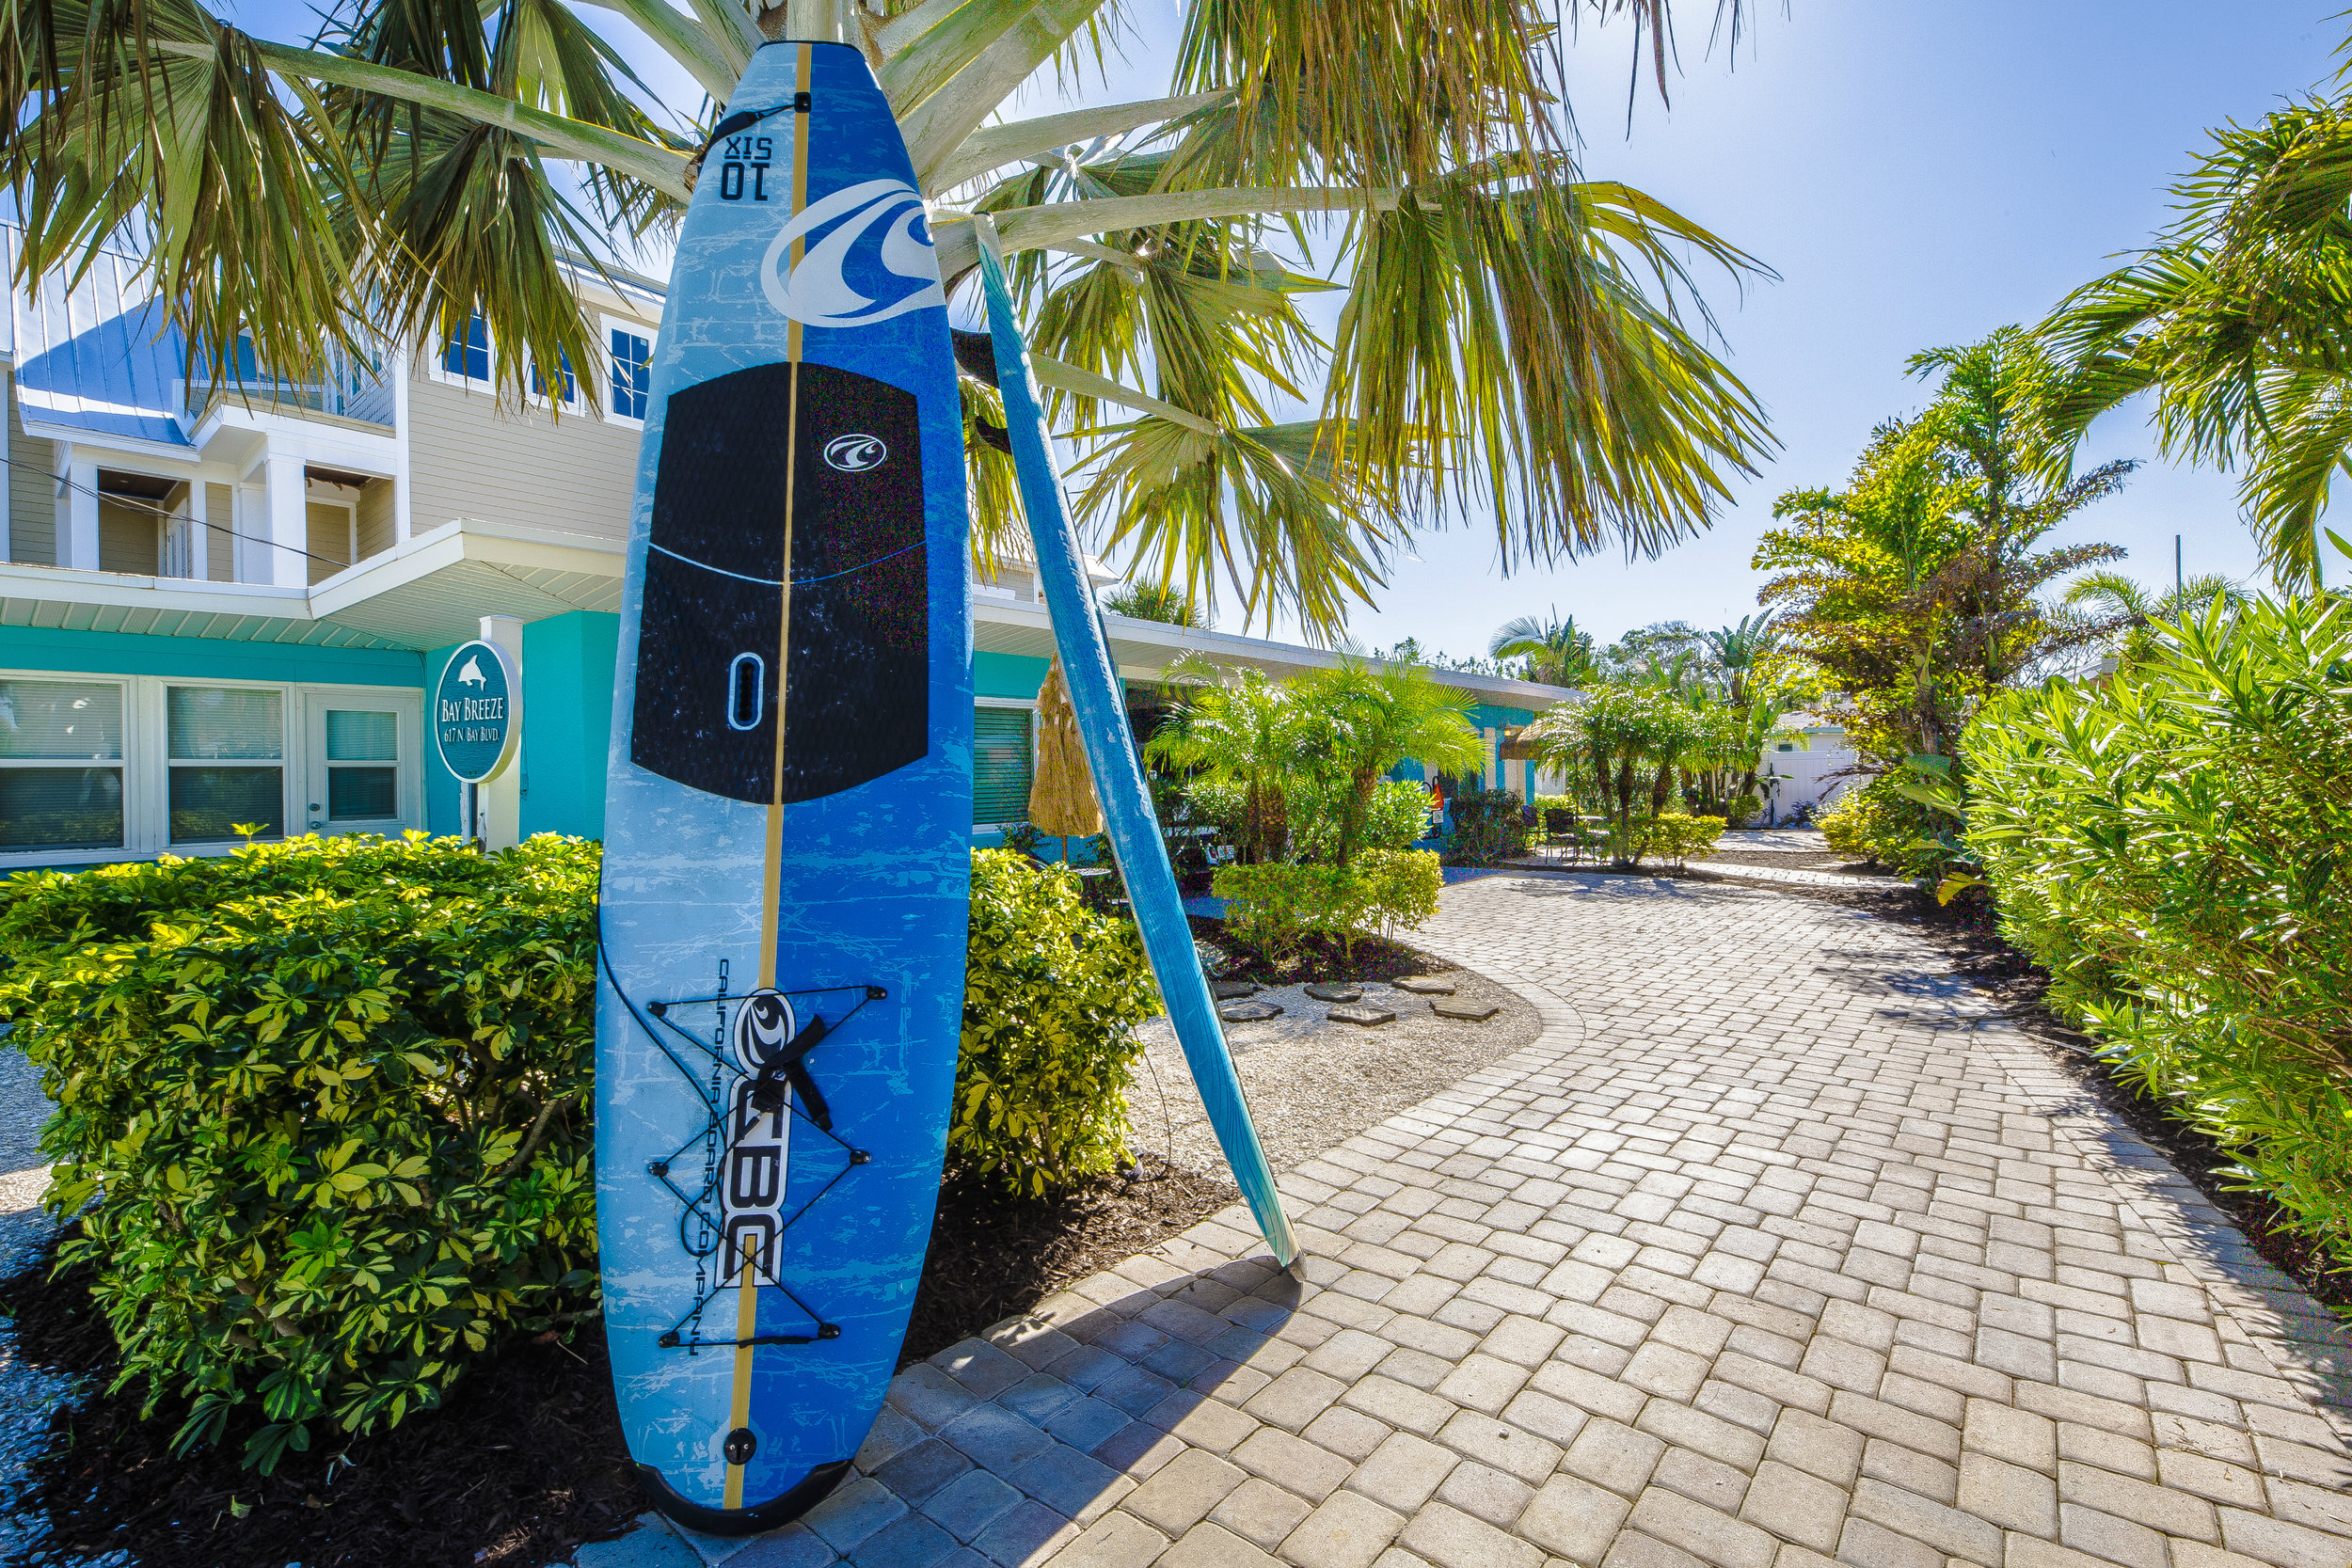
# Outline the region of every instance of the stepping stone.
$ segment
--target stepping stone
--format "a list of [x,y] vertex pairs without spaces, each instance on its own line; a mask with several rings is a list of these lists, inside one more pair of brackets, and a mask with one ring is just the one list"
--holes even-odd
[[1402,978],[1392,982],[1394,989],[1417,994],[1431,995],[1454,995],[1457,988],[1451,979],[1425,976]]
[[1238,1001],[1225,1004],[1218,1008],[1219,1017],[1229,1022],[1263,1022],[1281,1016],[1285,1010],[1279,1005],[1260,1001]]
[[1211,989],[1213,997],[1219,1002],[1235,1001],[1256,995],[1261,989],[1258,985],[1246,981],[1236,980],[1219,980],[1212,982]]
[[1433,1011],[1438,1017],[1469,1022],[1483,1022],[1492,1017],[1501,1010],[1499,1004],[1481,1004],[1467,1002],[1440,1002],[1431,1003]]
[[1360,1001],[1363,989],[1359,985],[1344,983],[1316,983],[1304,987],[1305,995],[1314,1000],[1327,1003],[1349,1004]]
[[1390,1009],[1363,1004],[1346,1004],[1330,1007],[1327,1015],[1329,1021],[1367,1027],[1388,1023],[1394,1021],[1396,1014]]

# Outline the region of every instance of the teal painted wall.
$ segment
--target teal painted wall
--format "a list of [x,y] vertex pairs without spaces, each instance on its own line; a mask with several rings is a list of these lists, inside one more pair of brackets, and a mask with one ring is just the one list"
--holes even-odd
[[[601,838],[619,617],[611,613],[580,611],[525,624],[523,630],[523,735],[517,765],[524,770],[520,826],[525,836],[542,832]],[[441,764],[437,748],[427,746],[425,779],[430,831],[437,834],[459,832],[462,827],[460,785]],[[457,644],[424,654],[424,686],[431,691]]]
[[582,611],[527,624],[524,629],[524,733],[520,763],[524,770],[520,822],[525,835],[548,832],[600,839],[602,832],[619,619],[615,614]]
[[1025,700],[1035,699],[1050,666],[1050,659],[985,652],[974,654],[975,694],[978,696]]
[[0,668],[145,675],[175,678],[330,683],[418,688],[425,684],[425,657],[414,651],[317,647],[266,642],[8,626],[0,626]]

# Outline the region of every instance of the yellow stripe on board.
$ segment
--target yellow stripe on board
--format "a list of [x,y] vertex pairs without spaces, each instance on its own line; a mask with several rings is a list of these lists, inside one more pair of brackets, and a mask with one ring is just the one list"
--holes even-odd
[[[793,368],[788,400],[787,487],[784,501],[783,559],[779,569],[781,618],[777,658],[773,796],[767,811],[761,942],[755,968],[761,989],[775,987],[783,855],[785,730],[791,608],[790,585],[797,451],[798,373],[803,349],[801,323],[787,320],[787,361]],[[756,1241],[747,1235],[738,1291],[736,1339],[742,1342],[756,1335]],[[754,1346],[739,1343],[735,1347],[729,1432],[748,1427]],[[795,115],[793,181],[787,222],[806,206],[810,116],[802,110]],[[726,1465],[723,1507],[741,1508],[745,1468],[731,1461]],[[803,42],[797,49],[796,91],[804,97],[811,91],[813,49]],[[804,243],[797,238],[790,247],[787,275],[802,259]]]
[[[757,1238],[746,1233],[738,1296],[735,1356],[728,1432],[748,1428],[752,1366],[755,1346],[741,1342],[755,1335],[757,1264]],[[744,1466],[730,1460],[726,1466],[723,1506],[731,1510],[743,1506]]]

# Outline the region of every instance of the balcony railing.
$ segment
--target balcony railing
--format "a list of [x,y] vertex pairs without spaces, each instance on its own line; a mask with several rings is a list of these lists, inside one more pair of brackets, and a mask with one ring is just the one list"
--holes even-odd
[[183,405],[192,416],[200,416],[219,401],[238,403],[258,412],[323,414],[385,427],[388,431],[395,426],[394,393],[380,354],[363,359],[334,347],[329,353],[325,379],[314,382],[299,382],[261,373],[249,362],[240,367],[246,373],[241,380],[182,383]]

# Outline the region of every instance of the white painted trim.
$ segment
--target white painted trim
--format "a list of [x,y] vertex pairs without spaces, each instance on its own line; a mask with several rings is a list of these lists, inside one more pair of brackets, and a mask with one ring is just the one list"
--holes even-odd
[[633,318],[599,313],[599,356],[596,372],[599,376],[605,420],[628,429],[643,430],[643,418],[619,413],[615,406],[613,367],[611,338],[616,328],[643,337],[648,346],[648,369],[660,349],[658,329]]
[[469,391],[495,392],[500,348],[496,336],[485,321],[485,334],[487,375],[481,378],[453,373],[446,369],[447,340],[425,349],[424,368],[429,378],[440,384]]
[[[1038,705],[1037,699],[1020,699],[991,696],[975,696],[974,706],[1003,709],[1026,710],[1030,715],[1030,736],[1032,748],[1032,788],[1034,782],[1039,736]],[[1004,832],[1027,820],[1025,816],[1011,821],[989,822],[974,822],[971,827],[974,832]]]

